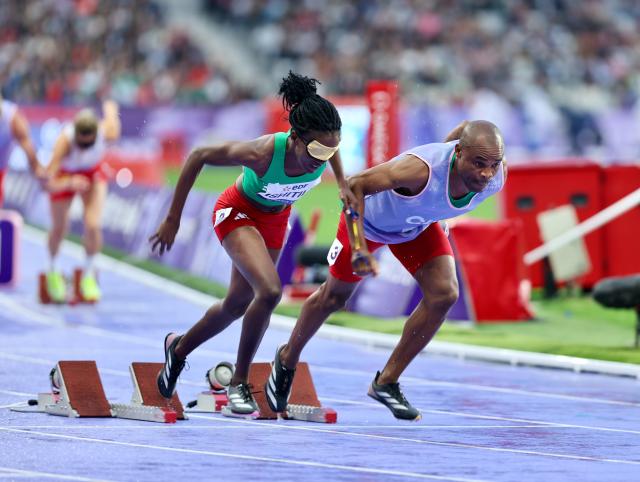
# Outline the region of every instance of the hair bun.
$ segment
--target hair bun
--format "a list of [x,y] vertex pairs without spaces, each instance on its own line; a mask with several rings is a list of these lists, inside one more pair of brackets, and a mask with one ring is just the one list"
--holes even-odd
[[283,99],[283,105],[287,111],[291,111],[295,107],[307,98],[317,95],[317,85],[321,83],[318,80],[297,74],[289,70],[289,74],[282,81],[278,93]]

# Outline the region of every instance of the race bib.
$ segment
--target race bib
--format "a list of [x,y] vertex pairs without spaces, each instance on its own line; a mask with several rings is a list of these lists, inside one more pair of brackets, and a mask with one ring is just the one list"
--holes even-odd
[[329,266],[333,266],[337,260],[337,259],[343,248],[343,244],[336,238],[331,246],[327,255],[327,259]]
[[230,208],[226,208],[215,211],[215,215],[214,228],[216,227],[229,216],[232,210],[231,206]]

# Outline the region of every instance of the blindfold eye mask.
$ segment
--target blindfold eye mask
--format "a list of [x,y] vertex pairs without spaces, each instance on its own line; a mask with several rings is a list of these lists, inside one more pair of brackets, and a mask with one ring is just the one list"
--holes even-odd
[[334,147],[329,147],[324,145],[316,140],[313,140],[306,145],[308,153],[313,157],[320,160],[326,161],[330,159],[339,149],[339,145]]

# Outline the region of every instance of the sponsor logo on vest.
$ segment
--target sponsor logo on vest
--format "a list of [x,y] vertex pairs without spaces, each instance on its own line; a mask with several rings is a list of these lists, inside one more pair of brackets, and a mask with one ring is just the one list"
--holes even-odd
[[291,204],[303,196],[308,191],[315,186],[320,183],[320,177],[312,181],[303,183],[291,184],[269,183],[264,186],[262,191],[257,193],[262,198],[272,201],[280,202],[284,204]]
[[412,227],[408,227],[402,230],[401,234],[407,237],[410,237],[414,233],[421,230],[432,222],[431,220],[425,220],[422,216],[413,215],[415,216],[410,216],[405,219],[405,222],[410,225],[414,225]]
[[409,224],[423,225],[431,222],[429,221],[424,219],[423,217],[419,216],[411,216],[406,218],[405,222]]

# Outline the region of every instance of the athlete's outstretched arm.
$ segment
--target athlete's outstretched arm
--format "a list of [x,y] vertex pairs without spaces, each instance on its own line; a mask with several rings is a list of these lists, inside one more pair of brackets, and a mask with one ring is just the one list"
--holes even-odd
[[352,213],[356,213],[356,218],[359,212],[359,206],[355,196],[349,187],[348,183],[344,176],[344,174],[340,153],[339,150],[329,161],[336,179],[339,190],[339,195],[345,209]]
[[29,131],[29,125],[27,120],[20,112],[16,112],[11,121],[11,126],[13,137],[24,151],[28,161],[31,172],[39,179],[43,179],[46,177],[46,173],[43,167],[39,164]]
[[71,143],[65,135],[61,133],[56,141],[54,145],[51,161],[47,167],[44,177],[46,180],[44,187],[48,192],[56,192],[70,190],[81,192],[89,189],[90,183],[87,179],[80,175],[58,176],[63,158],[68,155],[71,149]]
[[266,157],[264,150],[268,148],[268,138],[271,137],[271,153],[268,157],[270,161],[273,150],[273,141],[272,136],[264,136],[255,140],[246,142],[227,142],[212,146],[196,148],[189,155],[182,169],[167,216],[154,235],[149,238],[152,251],[158,250],[160,255],[171,248],[179,228],[181,215],[189,193],[196,179],[204,165],[223,166],[229,166],[246,165],[253,168],[262,159]]
[[47,167],[47,174],[50,179],[56,176],[60,169],[61,163],[63,158],[68,155],[71,149],[71,145],[70,142],[64,134],[65,133],[61,133],[57,139],[54,145],[51,161]]
[[119,114],[119,108],[117,103],[111,100],[103,101],[102,109],[103,113],[102,128],[105,141],[115,142],[120,138],[121,130],[121,124]]

